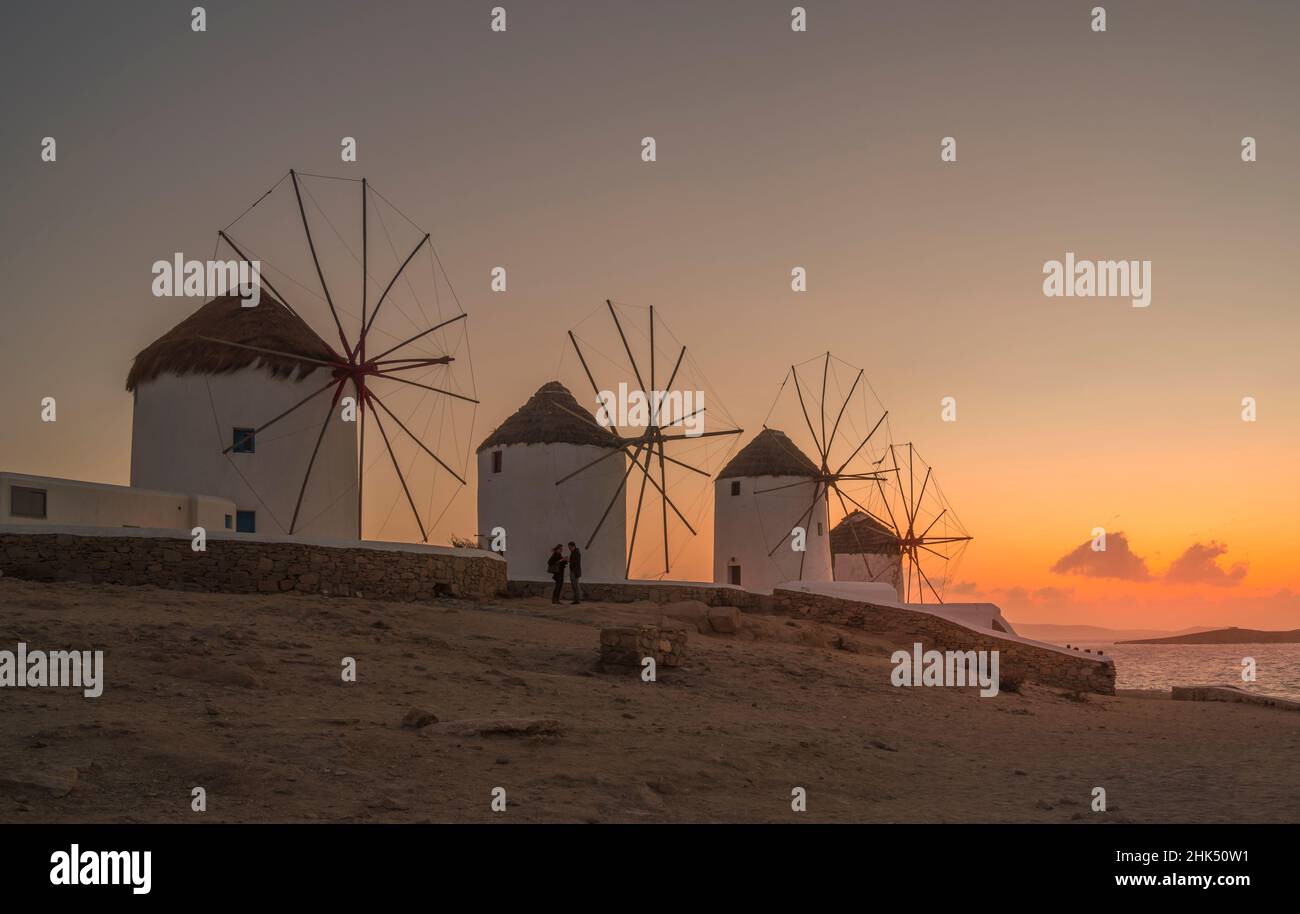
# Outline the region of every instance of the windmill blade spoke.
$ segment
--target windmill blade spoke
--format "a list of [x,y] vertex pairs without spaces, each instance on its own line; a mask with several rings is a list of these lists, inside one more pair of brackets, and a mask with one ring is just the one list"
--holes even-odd
[[664,572],[666,576],[669,572],[670,566],[668,530],[668,499],[666,493],[666,461],[663,445],[661,441],[658,449],[660,476],[660,490],[662,494],[661,500],[664,555]]
[[860,369],[847,395],[842,402],[839,412],[837,416],[827,443],[827,453],[829,454],[845,411],[859,383],[864,375],[864,369]]
[[773,556],[786,542],[795,527],[799,527],[805,522],[805,518],[810,518],[812,513],[815,509],[818,499],[821,494],[821,486],[820,482],[813,482],[814,492],[812,501],[808,508],[801,514],[792,526],[790,531],[785,532],[777,543],[768,553],[768,557]]
[[664,442],[693,441],[703,438],[719,436],[738,435],[743,433],[743,429],[730,429],[707,432],[703,432],[697,435],[661,435],[659,440]]
[[637,462],[636,466],[648,475],[650,484],[656,488],[667,503],[672,509],[676,515],[687,528],[692,535],[696,535],[696,531],[690,523],[667,494],[665,488],[661,488],[659,483],[645,470]]
[[622,496],[629,475],[634,466],[639,466],[639,461],[642,445],[639,444],[635,455],[626,470],[618,487],[588,540],[585,548],[590,549],[610,512],[616,503],[618,498]]
[[[870,573],[870,566],[865,549],[862,544],[857,532],[856,524],[851,522],[851,513],[848,509],[842,492],[836,486],[835,491],[840,501],[845,517],[845,522],[849,523],[849,528],[853,535],[854,540],[858,553],[862,558],[864,565],[864,571],[869,577]],[[834,579],[834,552],[832,548],[831,560],[832,562],[832,576]]]
[[845,498],[866,515],[884,526],[886,522],[860,503],[850,495],[846,493],[837,485],[831,483],[837,493],[841,498]]
[[339,337],[345,351],[350,360],[353,354],[353,350],[346,337],[321,266],[307,218],[296,171],[291,168],[290,172],[304,231],[316,271],[325,295],[326,301],[336,326]]
[[659,449],[660,453],[663,457],[663,459],[685,469],[705,477],[710,477],[710,473],[693,466],[682,461],[669,456],[663,453],[663,444],[661,440]]
[[624,348],[633,369],[639,387],[644,393],[645,387],[638,367],[623,329],[611,301],[607,299],[606,304],[613,319]]
[[382,368],[375,373],[384,376],[393,372],[423,369],[438,365],[450,364],[454,359],[448,355],[435,358],[403,360],[393,360],[377,363],[376,366],[393,366]]
[[920,509],[920,505],[923,498],[930,479],[931,472],[931,468],[927,467],[920,494],[912,506],[912,512],[909,518],[909,529],[914,527],[917,515]]
[[820,409],[821,434],[823,443],[821,456],[824,464],[829,452],[829,444],[826,434],[826,403],[827,383],[829,367],[830,354],[828,350],[825,357],[823,374],[822,391],[819,405]]
[[404,433],[420,448],[463,485],[465,484],[465,479],[440,458],[421,441],[386,405],[377,395],[368,391],[367,396],[372,403],[376,404],[395,421]]
[[839,475],[843,470],[857,455],[861,450],[870,440],[889,414],[888,410],[886,410],[869,433],[858,445],[850,455],[840,466],[836,471],[836,475]]
[[443,321],[389,348],[374,358],[374,362],[380,360],[393,352],[419,340],[424,337],[442,328],[458,321],[466,319],[469,315],[462,313],[449,319]]
[[202,341],[219,344],[295,361],[313,364],[331,368],[345,367],[346,363],[342,361],[338,362],[332,362],[281,351],[209,337],[204,335],[199,335],[194,338]]
[[296,523],[305,493],[319,450],[328,427],[329,421],[333,414],[334,407],[338,401],[338,393],[343,388],[340,384],[325,415],[320,431],[311,455],[297,499],[289,531],[291,536],[295,531]]
[[924,541],[926,536],[936,523],[947,513],[947,509],[945,507],[931,522],[927,527],[917,538],[919,541]]
[[816,446],[819,454],[824,457],[824,450],[820,442],[817,438],[817,434],[812,424],[807,410],[797,372],[794,366],[791,366],[791,373],[793,377],[798,399],[806,424]]
[[430,240],[430,234],[426,233],[413,249],[394,275],[377,301],[368,321],[363,327],[362,339],[367,337],[382,306],[392,288],[421,247]]
[[[267,287],[271,291],[278,303],[298,318],[297,312],[290,306],[285,298],[265,275],[259,272],[259,282]],[[218,230],[218,236],[228,244],[243,261],[251,262],[249,258],[223,230]]]
[[621,453],[626,454],[626,450],[613,449],[609,449],[605,454],[569,473],[555,482],[555,485],[558,486],[595,465]]
[[379,415],[375,412],[374,417],[384,442],[394,469],[397,474],[408,502],[421,533],[422,541],[427,542],[428,536],[402,471],[392,448],[391,443]]
[[477,399],[441,388],[436,387],[396,376],[386,372],[380,372],[375,375],[384,379],[417,387],[476,404],[480,402]]
[[[639,525],[639,521],[644,500],[646,485],[649,476],[648,472],[643,470],[644,474],[641,483],[631,537],[629,544],[625,572],[625,577],[630,578],[630,572]],[[646,460],[648,465],[651,455],[651,450],[646,449]]]
[[[596,382],[585,357],[572,330],[568,330],[568,335],[589,382],[598,401],[603,404],[601,389]],[[609,430],[617,435],[622,436],[612,421],[613,417],[609,417],[611,421]]]
[[242,443],[250,439],[254,439],[259,434],[276,423],[294,412],[331,387],[337,385],[342,385],[344,381],[337,379],[332,379],[328,383],[272,419],[260,426],[255,428],[238,441],[223,449],[222,454],[226,454]]

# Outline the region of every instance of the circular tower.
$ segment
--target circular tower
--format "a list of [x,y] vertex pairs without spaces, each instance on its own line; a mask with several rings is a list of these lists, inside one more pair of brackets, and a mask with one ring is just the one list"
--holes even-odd
[[478,535],[481,548],[494,549],[503,534],[509,576],[521,580],[544,578],[551,547],[575,541],[582,551],[582,574],[587,579],[622,580],[626,574],[626,498],[621,489],[628,468],[626,455],[618,439],[586,410],[560,381],[548,382],[477,447],[478,481]]
[[244,309],[238,297],[226,296],[211,300],[136,356],[125,385],[134,395],[131,466],[132,487],[224,497],[235,502],[236,514],[223,520],[232,532],[287,535],[296,513],[296,535],[335,540],[357,540],[357,422],[344,420],[343,409],[325,392],[264,433],[251,434],[258,424],[295,407],[331,380],[329,368],[295,359],[336,360],[331,348],[297,316],[266,294],[258,306]]
[[832,569],[825,490],[819,485],[819,469],[783,432],[769,428],[762,431],[726,465],[715,480],[714,543],[714,582],[735,584],[749,591],[770,593],[775,585],[788,581],[831,581]]

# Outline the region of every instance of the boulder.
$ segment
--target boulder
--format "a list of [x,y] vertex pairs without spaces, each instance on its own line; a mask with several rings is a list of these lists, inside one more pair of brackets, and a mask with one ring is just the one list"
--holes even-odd
[[723,607],[709,607],[707,616],[708,622],[713,631],[722,634],[734,634],[740,631],[742,624],[741,612],[738,608],[729,606]]

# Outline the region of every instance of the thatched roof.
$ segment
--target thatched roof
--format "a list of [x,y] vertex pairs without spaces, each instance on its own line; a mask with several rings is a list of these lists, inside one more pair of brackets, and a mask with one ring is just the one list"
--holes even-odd
[[208,341],[204,337],[319,359],[338,359],[337,355],[305,322],[263,291],[260,303],[256,307],[244,308],[236,295],[214,298],[136,355],[126,382],[128,392],[164,374],[224,374],[257,364],[278,378],[297,374],[299,380],[320,366],[287,358],[273,356]]
[[522,407],[509,417],[478,446],[477,453],[489,448],[513,444],[539,444],[560,443],[618,448],[619,440],[610,430],[599,425],[593,415],[579,403],[565,386],[556,380],[543,385]]
[[797,476],[816,477],[820,475],[817,467],[783,432],[766,427],[732,458],[719,474],[717,478],[772,476]]
[[897,554],[899,550],[899,541],[893,532],[885,525],[859,510],[855,510],[838,523],[831,531],[830,537],[831,554],[857,554],[864,553]]

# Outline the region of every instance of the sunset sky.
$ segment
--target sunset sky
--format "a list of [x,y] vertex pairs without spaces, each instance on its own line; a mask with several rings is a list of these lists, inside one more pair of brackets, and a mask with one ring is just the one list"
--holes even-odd
[[[808,2],[808,32],[791,32],[788,2],[508,2],[508,31],[489,30],[491,2],[317,2],[208,3],[208,32],[190,31],[189,3],[15,5],[7,11],[0,67],[7,93],[0,262],[6,281],[0,409],[0,469],[117,483],[129,481],[131,398],[122,388],[131,358],[199,304],[150,296],[150,264],[180,251],[208,258],[217,232],[290,168],[368,179],[428,231],[469,315],[479,406],[474,445],[557,371],[571,329],[609,298],[655,308],[692,353],[748,437],[758,428],[788,367],[828,350],[865,370],[899,437],[923,449],[974,539],[950,597],[997,601],[1013,622],[1091,623],[1119,627],[1299,627],[1300,413],[1296,255],[1300,161],[1300,5],[1202,2],[1107,3],[1107,32],[1089,29],[1091,2]],[[1152,261],[1152,304],[1142,310],[1123,298],[1045,298],[1042,265],[1070,251],[1082,259]],[[475,531],[473,477],[434,537]],[[712,534],[703,529],[679,576],[708,576]],[[1112,534],[1107,553],[1070,556],[1100,525]],[[59,399],[58,423],[39,421],[43,396]],[[343,136],[357,137],[358,164],[339,161]],[[942,137],[957,138],[957,163],[939,162]],[[488,289],[495,265],[509,269],[507,293]],[[808,269],[808,292],[790,291],[792,267]],[[1258,162],[1241,162],[1241,137],[1258,140]],[[658,161],[641,162],[641,137],[656,137]],[[956,397],[958,422],[940,421],[940,400]],[[57,163],[39,160],[44,136],[57,138]],[[1241,421],[1244,396],[1257,399],[1258,422]]]

